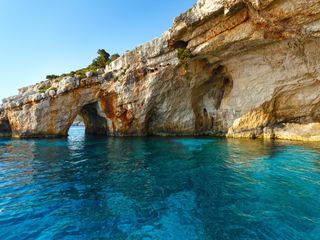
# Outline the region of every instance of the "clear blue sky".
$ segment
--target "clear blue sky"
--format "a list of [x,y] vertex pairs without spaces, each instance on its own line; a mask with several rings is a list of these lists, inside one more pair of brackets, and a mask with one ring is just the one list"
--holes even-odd
[[44,80],[45,76],[49,74],[59,74],[72,71],[87,66],[96,57],[96,53],[99,48],[104,48],[110,53],[122,53],[136,46],[159,36],[171,26],[174,18],[192,6],[197,0],[183,0],[179,1],[167,0],[154,1],[150,0],[29,0],[0,0],[0,99],[16,94],[18,88]]

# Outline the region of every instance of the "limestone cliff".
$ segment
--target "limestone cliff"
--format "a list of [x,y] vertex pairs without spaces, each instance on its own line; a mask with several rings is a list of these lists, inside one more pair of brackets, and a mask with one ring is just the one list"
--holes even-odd
[[[130,135],[214,135],[234,137],[253,137],[304,140],[320,140],[320,0],[199,0],[190,10],[175,19],[173,26],[159,38],[140,46],[124,55],[106,67],[104,72],[97,77],[90,77],[80,80],[75,77],[65,78],[59,82],[46,82],[21,89],[17,96],[4,100],[0,112],[0,131],[11,129],[13,137],[32,137],[65,136],[76,115],[80,113],[85,121],[87,133],[117,136]],[[40,94],[39,89],[46,84],[54,87]]]

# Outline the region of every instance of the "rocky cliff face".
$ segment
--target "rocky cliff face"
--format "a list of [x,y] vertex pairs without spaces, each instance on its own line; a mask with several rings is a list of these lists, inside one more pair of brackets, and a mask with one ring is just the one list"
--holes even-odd
[[[58,82],[46,82],[25,88],[20,90],[19,95],[5,100],[1,108],[0,126],[8,126],[14,137],[65,136],[77,114],[83,115],[88,133],[118,136],[127,135],[216,135],[234,137],[253,137],[304,140],[320,140],[320,0],[199,0],[190,10],[176,18],[172,27],[162,36],[127,53],[106,67],[104,72],[97,77],[90,77],[80,80],[76,78],[66,78]],[[40,94],[41,84],[49,84],[54,87]]]

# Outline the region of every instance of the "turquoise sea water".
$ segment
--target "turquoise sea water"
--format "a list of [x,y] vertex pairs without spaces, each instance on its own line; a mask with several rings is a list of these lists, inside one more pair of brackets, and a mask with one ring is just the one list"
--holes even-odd
[[83,136],[83,128],[71,128],[69,139],[47,140],[0,140],[0,239],[133,239],[260,239],[320,239],[320,149],[317,145],[301,144],[286,142],[267,142],[248,140],[230,140],[215,138],[91,138]]

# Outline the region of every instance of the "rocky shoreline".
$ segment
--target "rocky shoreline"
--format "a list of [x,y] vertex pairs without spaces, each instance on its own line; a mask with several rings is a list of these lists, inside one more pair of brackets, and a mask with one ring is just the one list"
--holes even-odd
[[318,0],[210,0],[199,0],[190,10],[175,19],[173,26],[159,38],[136,48],[107,65],[105,69],[99,69],[97,77],[88,72],[84,79],[73,76],[50,80],[19,89],[19,95],[4,99],[0,109],[0,134],[10,134],[14,137],[66,136],[69,128],[78,114],[83,117],[87,133],[112,136],[185,135],[205,135],[235,137],[296,140],[320,142],[320,4]]

